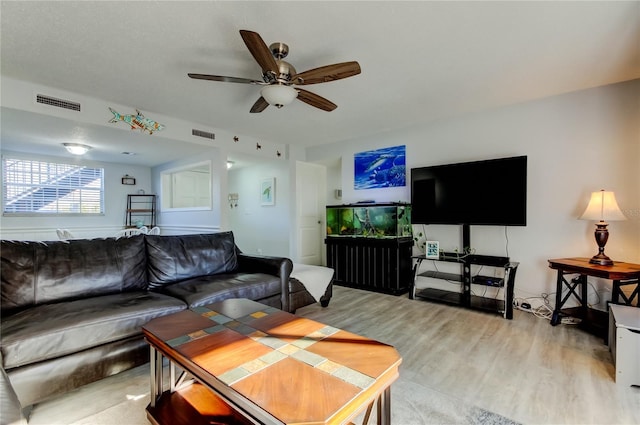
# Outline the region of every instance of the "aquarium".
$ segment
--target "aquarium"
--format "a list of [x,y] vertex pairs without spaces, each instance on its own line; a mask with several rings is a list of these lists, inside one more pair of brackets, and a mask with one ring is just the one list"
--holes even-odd
[[327,236],[334,237],[346,237],[389,238],[412,237],[411,214],[411,208],[410,204],[396,203],[367,204],[354,204],[330,206],[326,207]]

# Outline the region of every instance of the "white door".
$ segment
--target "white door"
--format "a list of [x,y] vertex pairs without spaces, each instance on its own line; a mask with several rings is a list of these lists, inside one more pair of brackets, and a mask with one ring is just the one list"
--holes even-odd
[[297,243],[298,253],[296,261],[302,264],[319,265],[323,264],[325,225],[326,179],[326,166],[301,162],[296,162],[296,210],[298,227],[297,232]]

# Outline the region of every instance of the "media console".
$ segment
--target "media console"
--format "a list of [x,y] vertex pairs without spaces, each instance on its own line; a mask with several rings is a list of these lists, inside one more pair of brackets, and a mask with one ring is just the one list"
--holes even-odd
[[[409,292],[410,299],[421,299],[445,303],[463,307],[499,313],[507,319],[513,319],[513,298],[516,272],[519,263],[510,261],[508,257],[450,253],[444,252],[437,258],[428,258],[424,255],[412,256],[415,263],[413,267],[413,280]],[[460,282],[460,291],[451,291],[434,288],[416,288],[416,280],[419,276],[456,282]],[[425,260],[454,263],[458,263],[461,269],[459,273],[442,272],[437,270],[420,271],[420,267]],[[504,295],[503,299],[485,297],[473,295],[471,289],[472,284],[504,288]],[[472,275],[472,266],[480,266],[504,269],[503,277],[480,275]]]

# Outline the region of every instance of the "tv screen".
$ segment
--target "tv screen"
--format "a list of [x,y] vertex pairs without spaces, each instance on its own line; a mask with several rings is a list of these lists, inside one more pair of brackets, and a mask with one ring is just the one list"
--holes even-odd
[[411,169],[411,188],[412,224],[455,224],[521,226],[526,226],[527,166],[527,156],[431,166]]

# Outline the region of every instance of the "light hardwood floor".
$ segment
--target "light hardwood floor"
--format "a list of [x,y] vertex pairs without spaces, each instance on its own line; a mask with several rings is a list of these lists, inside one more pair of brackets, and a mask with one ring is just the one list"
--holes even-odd
[[618,388],[614,381],[614,367],[609,350],[602,340],[571,325],[550,326],[549,322],[522,311],[514,311],[514,320],[505,320],[501,316],[428,302],[338,287],[330,308],[323,309],[318,306],[310,306],[299,310],[298,314],[394,345],[404,358],[400,374],[407,373],[403,378],[462,399],[477,406],[526,424],[640,424],[640,387]]
[[[602,340],[570,325],[550,326],[548,321],[536,318],[525,312],[516,311],[514,320],[505,320],[501,316],[416,300],[335,286],[333,298],[328,308],[313,305],[298,310],[296,314],[394,345],[403,357],[397,388],[429,390],[431,395],[441,393],[461,401],[496,413],[525,424],[640,424],[640,387],[617,388],[613,378],[614,368],[608,348]],[[58,423],[91,424],[145,424],[144,408],[148,402],[146,368],[139,368],[89,386],[64,396],[35,406],[31,421],[34,425]],[[394,422],[398,425],[433,423],[466,423],[462,420],[427,421],[412,415]],[[127,411],[116,401],[125,397],[139,397]],[[427,404],[431,401],[426,394],[410,394]],[[392,388],[392,397],[402,397],[406,395]],[[131,384],[137,376],[138,384]]]

